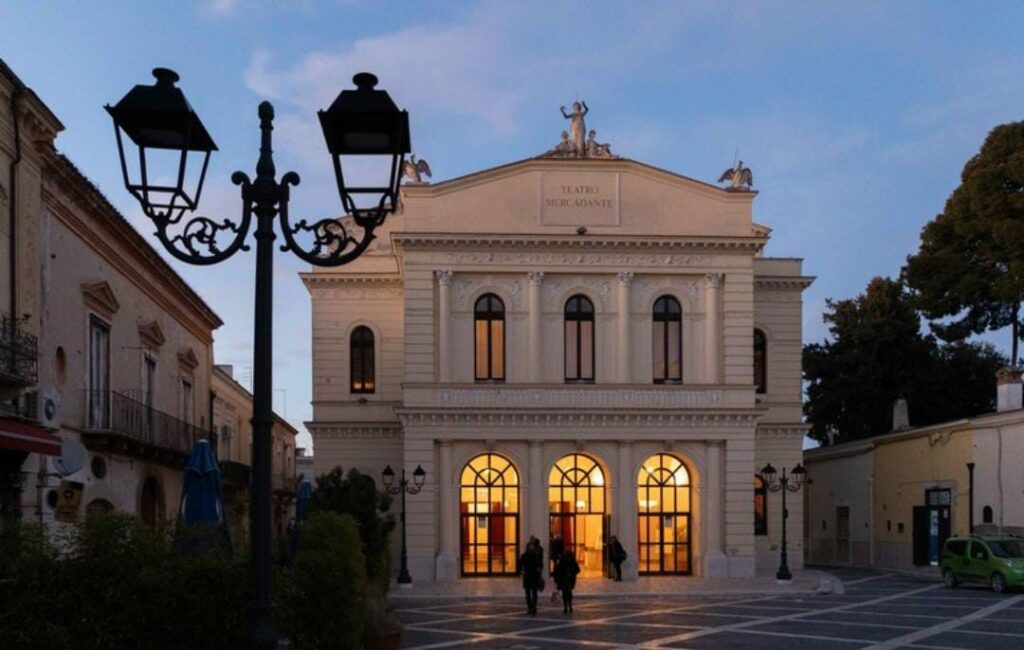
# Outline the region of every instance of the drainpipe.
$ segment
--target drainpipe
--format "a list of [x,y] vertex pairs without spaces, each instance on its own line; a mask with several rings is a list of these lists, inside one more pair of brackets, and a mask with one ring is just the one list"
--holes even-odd
[[20,125],[17,109],[19,101],[23,93],[23,88],[16,81],[10,100],[10,108],[12,115],[14,147],[15,154],[9,166],[10,235],[9,260],[10,285],[9,304],[9,315],[13,322],[18,317],[17,310],[17,232],[17,168],[21,161]]
[[969,475],[969,528],[968,535],[973,534],[974,524],[974,476],[975,462],[970,462],[966,464]]

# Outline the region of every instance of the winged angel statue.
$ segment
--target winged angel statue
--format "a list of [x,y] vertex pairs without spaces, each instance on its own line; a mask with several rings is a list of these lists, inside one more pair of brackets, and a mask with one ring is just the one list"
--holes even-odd
[[426,160],[417,160],[414,154],[404,163],[402,171],[402,176],[407,179],[410,184],[419,184],[423,183],[423,177],[432,178],[432,173]]
[[742,159],[736,163],[735,167],[727,169],[723,172],[717,182],[729,182],[732,189],[750,189],[753,184],[753,178],[751,168],[744,167]]

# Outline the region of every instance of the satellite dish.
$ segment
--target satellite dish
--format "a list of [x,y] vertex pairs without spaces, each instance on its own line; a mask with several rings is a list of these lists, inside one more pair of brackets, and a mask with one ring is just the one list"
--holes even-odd
[[66,477],[79,471],[84,466],[87,455],[86,449],[80,442],[72,440],[64,440],[61,445],[61,455],[52,459],[52,463],[58,475],[62,477]]

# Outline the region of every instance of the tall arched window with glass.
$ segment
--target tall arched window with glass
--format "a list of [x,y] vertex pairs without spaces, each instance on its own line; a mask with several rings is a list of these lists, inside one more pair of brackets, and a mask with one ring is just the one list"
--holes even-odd
[[584,576],[599,576],[605,563],[604,550],[606,542],[606,484],[604,471],[594,459],[583,454],[573,453],[559,459],[550,471],[548,496],[549,506],[549,538],[562,537],[564,552],[573,552]]
[[757,394],[765,394],[767,391],[767,341],[765,333],[759,329],[753,329],[753,361],[754,381]]
[[653,383],[682,383],[682,323],[680,303],[673,296],[662,296],[655,301],[652,314],[653,326],[652,338],[653,348]]
[[585,295],[574,295],[566,302],[564,314],[564,340],[565,382],[593,383],[594,379],[595,313],[593,304]]
[[493,294],[485,294],[476,301],[474,309],[475,335],[475,381],[490,381],[499,382],[505,380],[505,310],[503,302]]
[[767,487],[763,478],[759,475],[754,475],[754,533],[758,536],[767,536]]
[[662,453],[649,457],[639,469],[637,484],[638,512],[638,569],[641,574],[687,574],[691,572],[691,543],[690,534],[691,488],[689,472],[681,460],[669,454]]
[[465,465],[460,479],[460,539],[462,575],[515,575],[518,556],[519,498],[518,472],[509,460],[500,455],[488,453],[476,456]]
[[367,326],[359,326],[352,332],[350,340],[350,358],[351,392],[357,394],[369,394],[375,392],[375,341],[373,332]]

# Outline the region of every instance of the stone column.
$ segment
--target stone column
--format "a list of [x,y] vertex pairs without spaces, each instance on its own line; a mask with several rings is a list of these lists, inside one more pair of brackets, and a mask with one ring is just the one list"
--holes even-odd
[[528,377],[530,382],[539,383],[543,381],[543,348],[541,322],[542,324],[542,306],[541,293],[544,273],[539,271],[530,271],[528,275],[529,284],[528,295],[528,306],[529,312],[528,331],[529,349],[528,364],[529,368]]
[[543,454],[543,440],[531,440],[529,444],[529,483],[527,487],[528,504],[527,529],[524,533],[524,539],[534,534],[547,548],[547,533],[548,529],[546,499],[546,483],[544,479]]
[[718,273],[709,273],[707,279],[705,334],[705,383],[712,384],[718,384],[722,382],[721,363],[721,318],[720,314],[721,294],[721,287],[724,280],[724,274]]
[[628,441],[619,441],[618,446],[618,453],[619,475],[617,479],[617,500],[618,522],[617,529],[613,531],[626,551],[627,558],[622,567],[623,580],[635,580],[638,576],[638,563],[637,559],[639,555],[637,536],[637,503],[636,488],[637,478],[633,470],[632,442]]
[[630,346],[631,342],[630,329],[630,293],[631,283],[634,276],[632,272],[623,271],[618,273],[618,353],[618,382],[623,383],[631,383],[631,363]]
[[439,380],[443,383],[451,382],[452,378],[451,339],[451,281],[453,273],[449,270],[440,270],[436,272],[439,285],[439,305],[438,310],[439,332]]
[[455,528],[458,524],[453,509],[454,500],[452,466],[451,460],[452,446],[452,440],[439,440],[439,447],[438,490],[439,512],[439,550],[436,560],[436,575],[438,581],[454,580],[458,574],[456,556]]
[[702,492],[704,500],[700,508],[705,532],[705,541],[703,570],[705,577],[728,577],[728,563],[722,549],[722,482],[722,451],[720,443],[711,440],[706,447],[706,467]]

